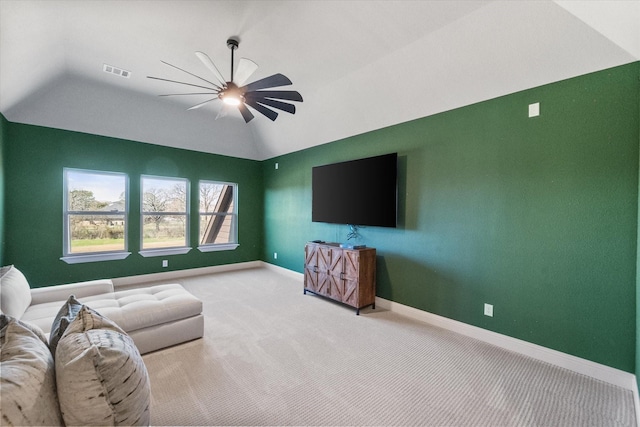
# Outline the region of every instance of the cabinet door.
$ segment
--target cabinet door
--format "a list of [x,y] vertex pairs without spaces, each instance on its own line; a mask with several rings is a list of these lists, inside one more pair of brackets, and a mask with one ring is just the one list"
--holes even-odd
[[310,267],[312,269],[314,265],[317,265],[317,246],[309,244],[305,246],[305,268]]
[[359,259],[359,252],[355,251],[344,251],[343,274],[343,279],[344,292],[342,301],[347,304],[355,307],[359,306]]
[[331,265],[332,253],[332,249],[328,247],[320,246],[317,249],[317,272],[318,270],[317,288],[316,290],[319,294],[328,296],[330,293],[330,280],[329,270]]
[[306,245],[305,248],[304,278],[304,288],[309,290],[316,293],[318,287],[317,282],[318,282],[317,257],[317,246],[313,245]]
[[344,252],[340,249],[331,249],[331,261],[328,268],[329,282],[328,296],[338,301],[342,301],[344,293],[343,274],[343,266],[344,260],[343,256]]
[[375,303],[376,281],[376,253],[375,249],[365,249],[367,250],[360,251],[357,265],[358,288],[357,295],[358,306],[363,307],[363,306]]
[[317,292],[317,288],[318,274],[311,269],[305,268],[304,271],[304,288],[313,292]]

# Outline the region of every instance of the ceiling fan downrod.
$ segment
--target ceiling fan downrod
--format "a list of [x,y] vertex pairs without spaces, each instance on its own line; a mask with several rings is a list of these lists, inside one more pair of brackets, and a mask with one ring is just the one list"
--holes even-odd
[[236,38],[229,38],[227,41],[227,45],[230,50],[231,48],[231,76],[230,81],[233,82],[234,62],[234,53],[235,49],[237,49],[239,45],[239,40]]

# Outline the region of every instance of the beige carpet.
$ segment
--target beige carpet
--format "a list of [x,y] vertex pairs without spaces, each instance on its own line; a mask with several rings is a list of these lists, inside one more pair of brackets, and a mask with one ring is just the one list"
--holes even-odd
[[301,278],[264,268],[186,278],[178,281],[204,301],[205,338],[143,356],[152,382],[152,425],[335,425],[506,426],[636,426],[632,392],[576,373],[504,350],[464,336],[411,320],[381,309],[365,309],[359,317],[349,308],[312,295],[303,295]]

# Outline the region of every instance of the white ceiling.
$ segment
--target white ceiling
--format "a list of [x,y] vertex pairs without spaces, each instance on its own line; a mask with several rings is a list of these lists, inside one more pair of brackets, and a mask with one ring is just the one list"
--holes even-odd
[[[360,1],[194,1],[114,1],[0,0],[0,110],[9,121],[52,127],[257,160],[262,160],[510,93],[626,63],[640,60],[640,1]],[[282,112],[274,123],[255,111],[256,118],[246,125],[237,111],[216,121],[217,101],[197,110],[185,111],[207,97],[160,97],[156,95],[185,91],[183,86],[147,79],[148,75],[197,83],[192,78],[159,62],[163,60],[209,79],[212,75],[193,54],[198,50],[208,53],[226,78],[230,72],[230,52],[225,43],[230,36],[239,36],[241,45],[235,56],[250,58],[261,66],[248,82],[277,73],[286,74],[294,84],[283,89],[298,90],[304,98],[293,115]],[[128,80],[102,72],[106,63],[132,72]]]

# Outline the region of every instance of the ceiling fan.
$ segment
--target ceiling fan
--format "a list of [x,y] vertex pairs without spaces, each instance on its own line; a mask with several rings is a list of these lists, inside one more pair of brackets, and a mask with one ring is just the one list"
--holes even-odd
[[231,107],[237,107],[246,123],[252,120],[254,116],[247,106],[259,112],[274,122],[278,115],[272,108],[295,114],[296,108],[294,104],[284,102],[280,100],[302,102],[302,97],[299,92],[286,90],[260,90],[290,85],[293,84],[287,77],[279,73],[264,78],[243,86],[247,79],[257,70],[258,66],[255,62],[245,58],[239,60],[237,71],[234,76],[234,51],[239,47],[239,39],[231,37],[227,41],[227,45],[231,51],[231,78],[226,81],[211,59],[204,53],[199,51],[195,53],[205,66],[212,72],[216,79],[216,83],[164,61],[160,61],[165,64],[206,82],[208,86],[200,85],[157,77],[147,76],[148,78],[181,84],[207,90],[206,92],[197,92],[164,94],[158,96],[212,95],[213,97],[190,107],[188,110],[196,109],[216,100],[221,100],[223,104],[216,118],[225,116]]

